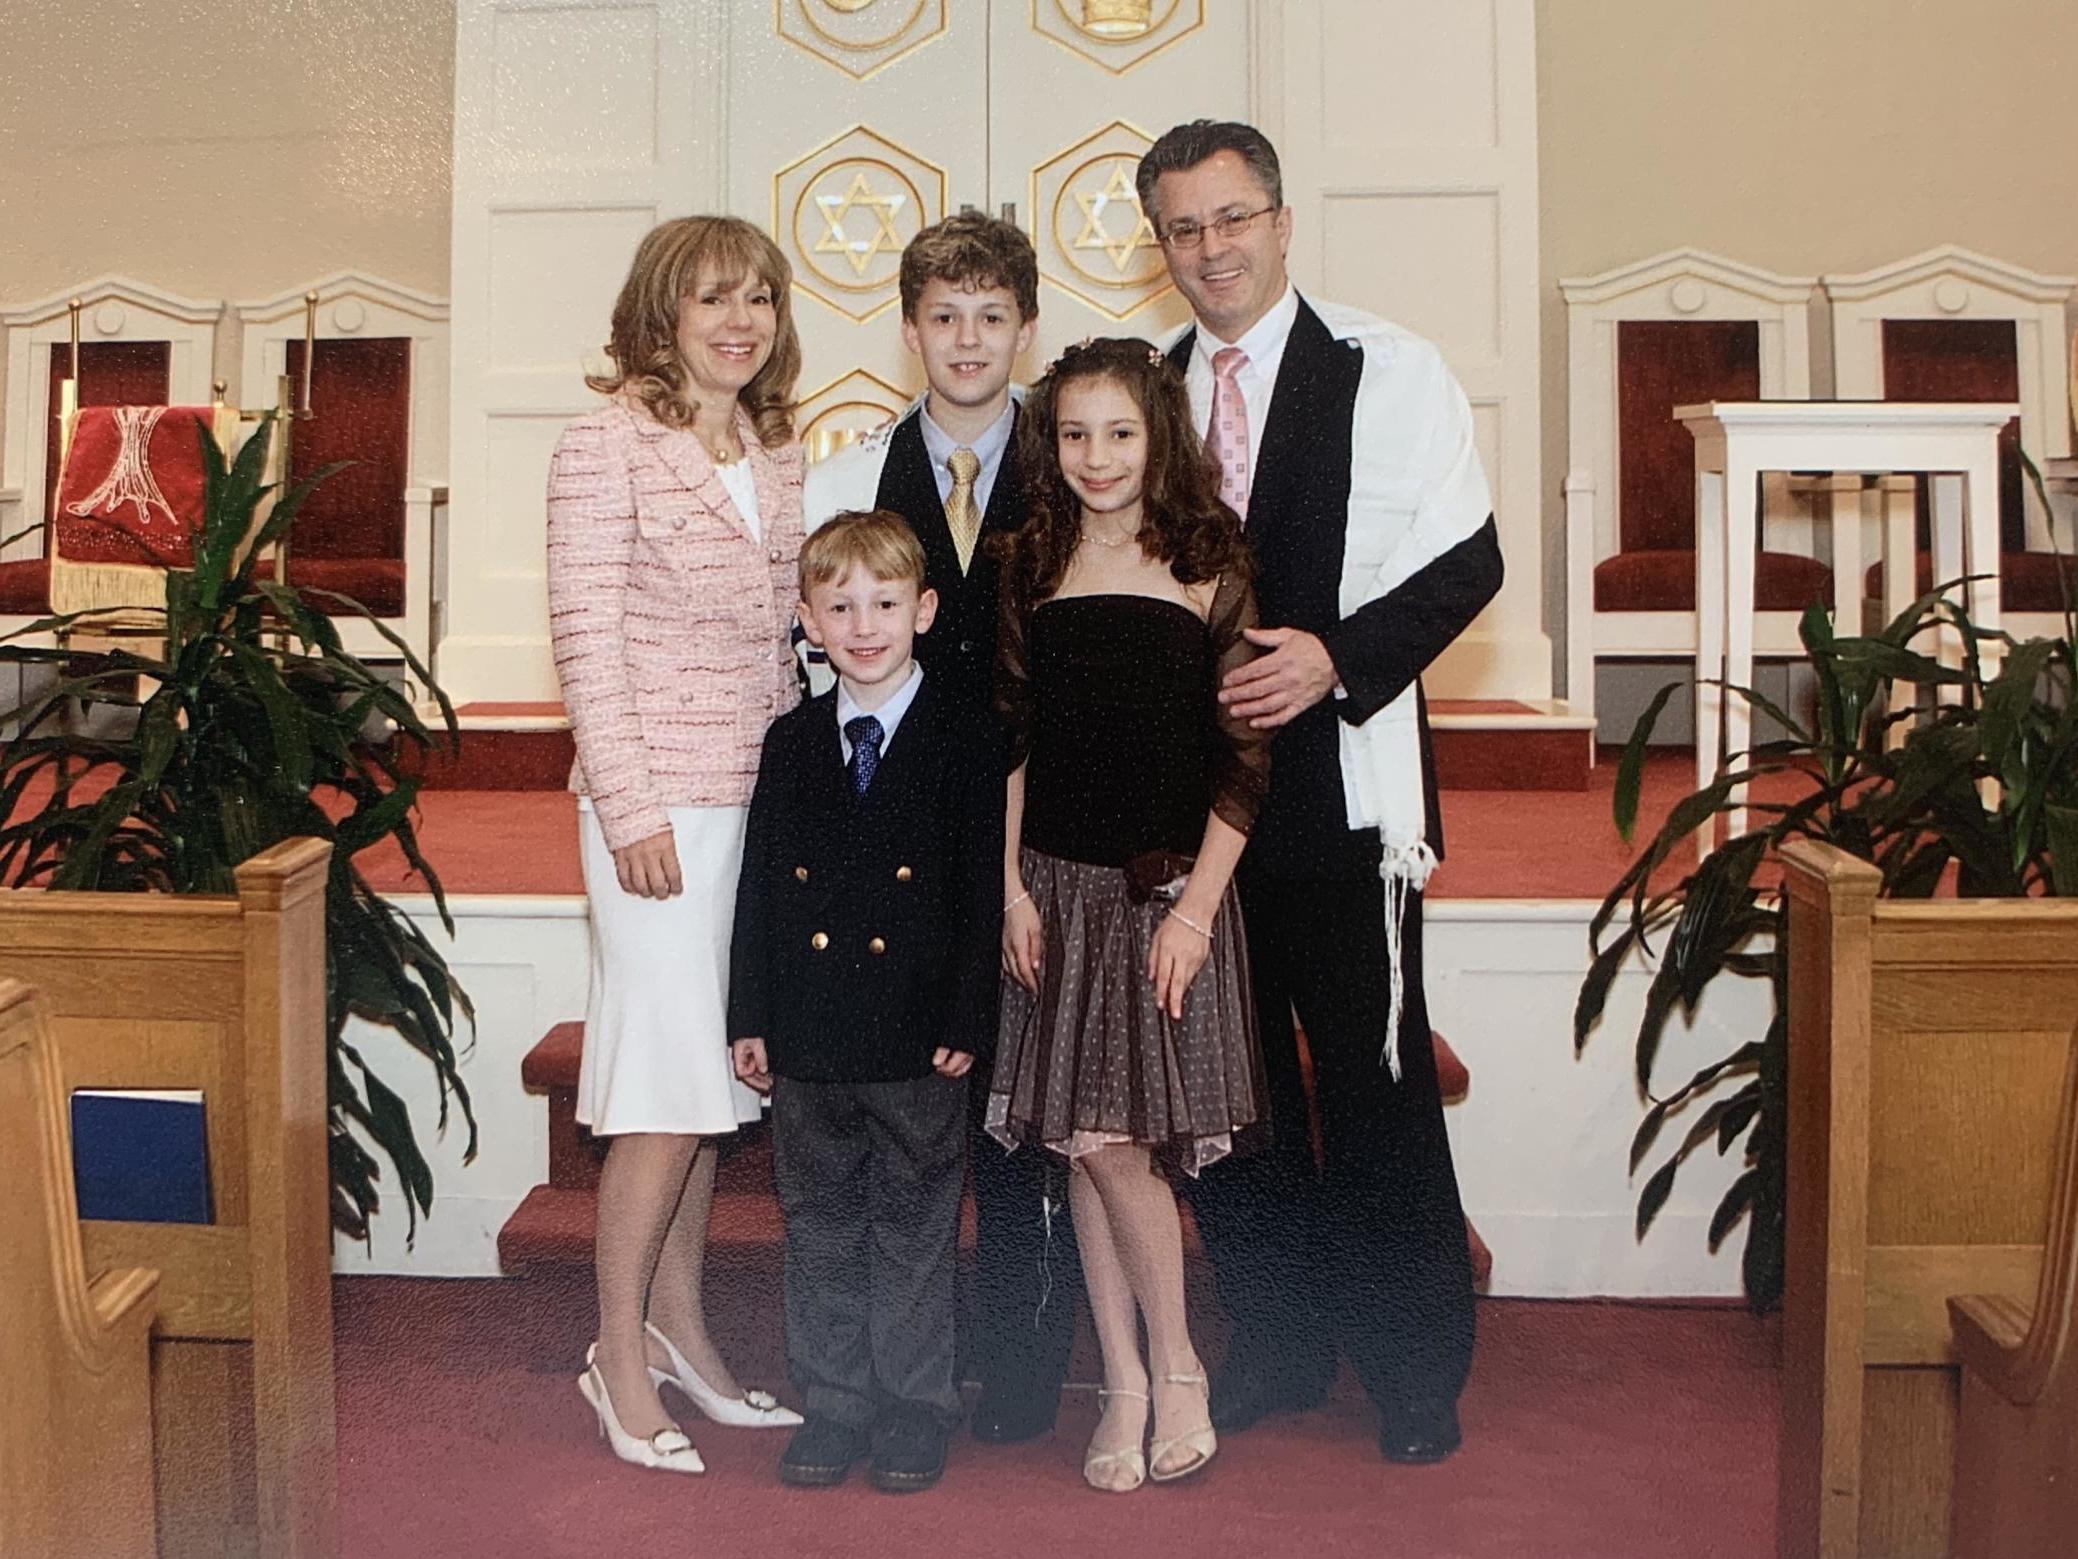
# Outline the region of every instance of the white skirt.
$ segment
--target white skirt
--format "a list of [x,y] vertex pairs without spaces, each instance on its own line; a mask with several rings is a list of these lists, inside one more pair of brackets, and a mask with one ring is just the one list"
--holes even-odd
[[639,1132],[706,1135],[730,1132],[761,1115],[761,1097],[734,1078],[726,1032],[726,1000],[733,911],[748,809],[737,807],[673,807],[668,810],[684,885],[683,893],[663,901],[627,894],[619,885],[612,855],[590,803],[580,799],[581,863],[590,904],[591,965],[585,1036],[576,1103],[576,1120],[601,1136]]

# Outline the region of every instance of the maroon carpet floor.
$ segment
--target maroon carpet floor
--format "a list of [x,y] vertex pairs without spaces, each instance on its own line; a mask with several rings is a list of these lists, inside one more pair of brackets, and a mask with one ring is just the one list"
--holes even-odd
[[[944,1483],[923,1495],[883,1496],[858,1479],[838,1490],[792,1491],[773,1472],[785,1435],[691,1424],[709,1473],[693,1479],[623,1467],[603,1447],[573,1379],[590,1328],[588,1283],[342,1279],[337,1284],[341,1498],[348,1559],[419,1559],[431,1555],[588,1559],[938,1556],[1169,1559],[1221,1559],[1224,1555],[1450,1559],[1756,1559],[1773,1551],[1777,1330],[1734,1309],[1483,1300],[1477,1366],[1463,1405],[1466,1448],[1438,1468],[1395,1468],[1377,1457],[1368,1407],[1345,1371],[1327,1408],[1228,1437],[1211,1469],[1192,1482],[1107,1497],[1080,1483],[1080,1452],[1097,1413],[1091,1393],[1070,1391],[1055,1436],[1021,1447],[989,1447],[958,1434]],[[724,1345],[750,1377],[779,1385],[776,1317],[724,1312],[717,1317]]]
[[[1636,856],[1610,821],[1617,755],[1607,752],[1584,791],[1445,791],[1443,806],[1448,858],[1430,886],[1432,899],[1518,899],[1601,898]],[[435,790],[420,794],[418,823],[422,847],[451,894],[578,894],[583,891],[578,859],[575,798],[561,791]],[[1654,755],[1648,766],[1641,801],[1639,838],[1694,786],[1693,756],[1685,751]],[[412,892],[424,887],[393,846],[384,841],[359,858],[379,892]]]

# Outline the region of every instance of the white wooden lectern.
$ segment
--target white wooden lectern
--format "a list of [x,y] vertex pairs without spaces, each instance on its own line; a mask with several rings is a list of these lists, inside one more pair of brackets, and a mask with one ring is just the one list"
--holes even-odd
[[[1751,687],[1753,669],[1754,581],[1759,475],[1771,471],[1927,474],[1932,488],[1933,572],[1936,584],[1973,574],[1964,594],[1964,609],[1981,628],[1999,627],[1998,436],[2018,408],[2014,404],[1805,401],[1754,401],[1682,406],[1673,412],[1695,438],[1697,545],[1696,744],[1698,787],[1714,779],[1721,755],[1741,753],[1749,746],[1751,711],[1743,699],[1724,697],[1724,684]],[[1916,594],[1917,557],[1911,504],[1888,504],[1881,532],[1887,617],[1903,610]],[[1859,580],[1863,567],[1861,526],[1853,521],[1832,527],[1834,575]],[[1943,660],[1960,655],[1959,641],[1943,634]],[[1731,833],[1744,830],[1744,808],[1729,813]],[[1839,631],[1857,634],[1860,623],[1847,623]],[[1705,829],[1699,841],[1707,852],[1712,835]]]

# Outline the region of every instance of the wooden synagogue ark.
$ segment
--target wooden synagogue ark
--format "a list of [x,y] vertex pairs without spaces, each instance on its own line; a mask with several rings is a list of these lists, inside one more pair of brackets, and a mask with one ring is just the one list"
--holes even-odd
[[[1950,1553],[1951,1521],[1982,1506],[1982,1490],[1957,1484],[1959,1401],[1966,1442],[1985,1383],[1961,1386],[1961,1359],[1989,1361],[1983,1346],[1959,1349],[1948,1301],[1974,1295],[1969,1314],[2010,1317],[2057,1296],[2042,1284],[2045,1238],[2066,1308],[2071,1281],[2074,1021],[2078,1016],[2078,903],[2067,899],[1878,900],[1878,870],[1829,846],[1796,840],[1782,850],[1789,901],[1789,1155],[1777,1551],[1785,1559],[1937,1559]],[[2063,1366],[2064,1446],[2073,1444],[2069,1364]],[[1978,1464],[1966,1444],[1963,1474]]]
[[85,1222],[82,1227],[87,1274],[148,1267],[160,1273],[151,1362],[153,1437],[162,1559],[241,1554],[317,1559],[337,1553],[325,1016],[324,898],[331,847],[305,838],[271,847],[237,869],[235,897],[0,890],[0,976],[31,982],[44,994],[63,1089],[193,1089],[205,1100],[213,1223]]

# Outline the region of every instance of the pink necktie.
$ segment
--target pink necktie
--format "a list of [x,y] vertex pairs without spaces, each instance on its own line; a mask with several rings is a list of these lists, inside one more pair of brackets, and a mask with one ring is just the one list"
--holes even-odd
[[1250,486],[1250,440],[1247,407],[1236,376],[1249,363],[1245,352],[1236,346],[1220,349],[1213,357],[1214,384],[1207,448],[1219,468],[1220,496],[1246,523]]

